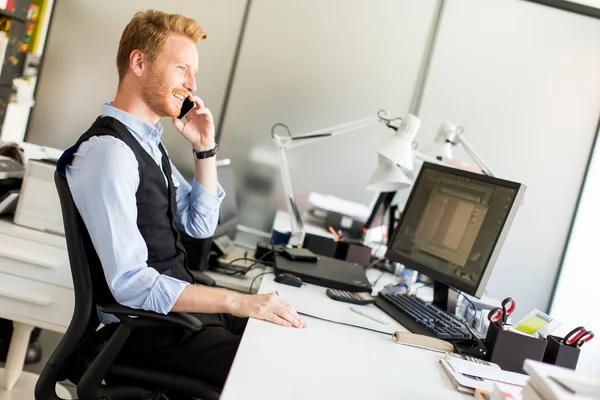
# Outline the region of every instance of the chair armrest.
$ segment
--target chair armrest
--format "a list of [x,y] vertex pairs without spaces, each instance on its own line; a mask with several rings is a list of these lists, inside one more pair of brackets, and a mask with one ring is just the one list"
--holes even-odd
[[216,285],[216,281],[212,278],[203,272],[194,270],[190,270],[196,282],[197,282],[206,286],[215,287]]
[[[195,332],[202,329],[202,322],[192,315],[185,313],[176,313],[172,312],[166,315],[140,309],[135,309],[115,303],[97,306],[102,312],[115,315],[124,323],[132,324],[137,326],[142,325],[146,326],[175,325],[181,326],[191,331]],[[138,318],[131,318],[132,316]]]

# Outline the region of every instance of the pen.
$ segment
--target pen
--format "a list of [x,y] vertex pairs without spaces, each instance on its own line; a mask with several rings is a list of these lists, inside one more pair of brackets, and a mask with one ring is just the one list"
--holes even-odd
[[349,307],[350,310],[356,313],[372,320],[381,324],[387,325],[388,323],[386,322],[364,313],[352,307]]
[[331,225],[329,228],[329,230],[332,234],[334,238],[334,241],[339,241],[339,236],[335,231]]

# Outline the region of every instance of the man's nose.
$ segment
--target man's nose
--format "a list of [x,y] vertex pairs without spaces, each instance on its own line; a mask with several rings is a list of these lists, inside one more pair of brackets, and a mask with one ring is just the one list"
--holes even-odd
[[197,90],[196,81],[194,74],[191,71],[188,75],[188,77],[185,84],[187,90],[192,93],[196,91]]

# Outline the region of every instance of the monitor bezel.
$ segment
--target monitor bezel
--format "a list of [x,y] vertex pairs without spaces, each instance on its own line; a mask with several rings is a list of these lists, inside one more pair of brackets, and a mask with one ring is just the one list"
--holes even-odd
[[[403,264],[407,268],[415,270],[442,284],[478,298],[482,296],[492,272],[517,211],[522,202],[526,186],[519,183],[443,165],[428,162],[424,162],[415,181],[396,226],[384,258]],[[424,173],[428,169],[448,173],[482,182],[515,189],[516,194],[500,231],[496,238],[491,251],[486,261],[483,272],[477,282],[473,284],[469,284],[452,276],[444,274],[392,250],[390,245],[395,241],[408,210],[414,199],[415,189],[420,183]]]

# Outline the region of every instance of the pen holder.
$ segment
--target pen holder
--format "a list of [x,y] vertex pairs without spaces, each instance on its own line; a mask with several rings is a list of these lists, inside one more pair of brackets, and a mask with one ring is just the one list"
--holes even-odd
[[350,240],[351,241],[344,241],[338,243],[336,251],[335,258],[355,263],[366,267],[370,264],[371,260],[371,248],[366,246],[359,242],[355,242]]
[[337,249],[338,243],[331,239],[323,236],[306,233],[304,238],[303,247],[311,251],[316,254],[321,255],[328,257],[335,258],[336,253]]
[[549,335],[547,337],[547,345],[542,362],[573,369],[575,371],[580,353],[580,349],[562,344],[561,341],[563,338],[555,336]]
[[502,369],[519,373],[525,373],[522,369],[525,359],[530,359],[541,362],[544,356],[547,342],[546,340],[523,334],[518,333],[500,328],[495,323],[490,323],[485,341],[485,345],[488,351],[488,361],[498,364]]

